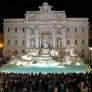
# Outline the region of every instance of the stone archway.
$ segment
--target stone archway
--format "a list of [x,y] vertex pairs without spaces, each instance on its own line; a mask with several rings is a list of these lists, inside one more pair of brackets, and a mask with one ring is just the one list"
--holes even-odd
[[42,28],[41,30],[40,28],[40,33],[39,42],[40,48],[42,45],[42,43],[48,43],[50,48],[52,47],[52,42],[53,38],[52,33],[50,28]]

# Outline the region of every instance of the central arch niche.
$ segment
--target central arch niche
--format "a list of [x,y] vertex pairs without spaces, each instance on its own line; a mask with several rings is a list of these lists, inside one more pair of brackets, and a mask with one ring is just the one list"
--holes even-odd
[[40,49],[41,47],[44,42],[49,44],[50,49],[51,48],[53,44],[53,38],[52,34],[53,36],[52,29],[50,28],[45,27],[40,29],[39,30],[39,45]]

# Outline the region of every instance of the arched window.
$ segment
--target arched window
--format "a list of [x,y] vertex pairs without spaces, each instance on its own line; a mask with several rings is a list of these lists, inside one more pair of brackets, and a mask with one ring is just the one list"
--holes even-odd
[[83,50],[82,48],[82,54],[86,53],[85,52],[84,48]]
[[75,28],[75,32],[77,32],[77,28]]
[[25,40],[22,40],[22,45],[25,45]]
[[10,32],[10,28],[8,28],[8,34]]
[[67,30],[69,33],[70,30],[68,26]]
[[15,52],[16,55],[18,53],[16,49]]
[[70,40],[67,40],[67,44],[70,44]]
[[8,40],[7,45],[10,45],[10,40]]
[[17,39],[16,41],[15,39],[15,45],[19,44],[18,43]]
[[15,27],[15,33],[17,33],[17,27]]
[[77,40],[75,40],[75,44],[77,44]]
[[85,44],[85,40],[82,40],[82,44],[84,45]]
[[22,30],[23,34],[25,32],[25,28],[23,26]]
[[85,28],[83,26],[82,29],[83,33],[85,30]]

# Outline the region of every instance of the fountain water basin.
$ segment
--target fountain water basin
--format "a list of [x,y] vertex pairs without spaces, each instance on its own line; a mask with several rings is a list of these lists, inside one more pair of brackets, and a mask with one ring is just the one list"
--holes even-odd
[[20,54],[16,56],[12,56],[12,57],[7,64],[0,68],[0,71],[3,72],[8,72],[23,73],[40,73],[38,72],[47,73],[60,73],[65,72],[63,73],[74,72],[78,73],[83,72],[85,72],[90,70],[89,66],[84,63],[82,59],[78,57],[78,55],[72,53],[68,54],[70,53],[66,54],[61,60],[59,57],[58,51],[54,50],[50,50],[50,49],[46,47],[47,48],[43,48],[40,50],[34,50],[36,49],[30,50],[27,54],[23,54],[19,53]]

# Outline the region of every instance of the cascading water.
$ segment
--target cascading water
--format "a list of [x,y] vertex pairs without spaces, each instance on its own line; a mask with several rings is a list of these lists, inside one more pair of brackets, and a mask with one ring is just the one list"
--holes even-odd
[[89,71],[89,66],[84,63],[82,59],[78,57],[79,56],[71,52],[65,55],[64,56],[64,57],[60,59],[59,56],[59,55],[58,51],[54,49],[55,50],[52,50],[48,48],[46,43],[44,44],[47,46],[43,46],[45,47],[39,50],[34,49],[28,50],[30,51],[26,54],[22,54],[20,53],[16,56],[12,56],[12,57],[8,63],[0,69],[1,72],[20,72],[18,73],[23,72],[30,72],[28,73],[32,72],[36,73],[39,72],[46,73],[50,72],[54,73],[69,72],[84,72]]

